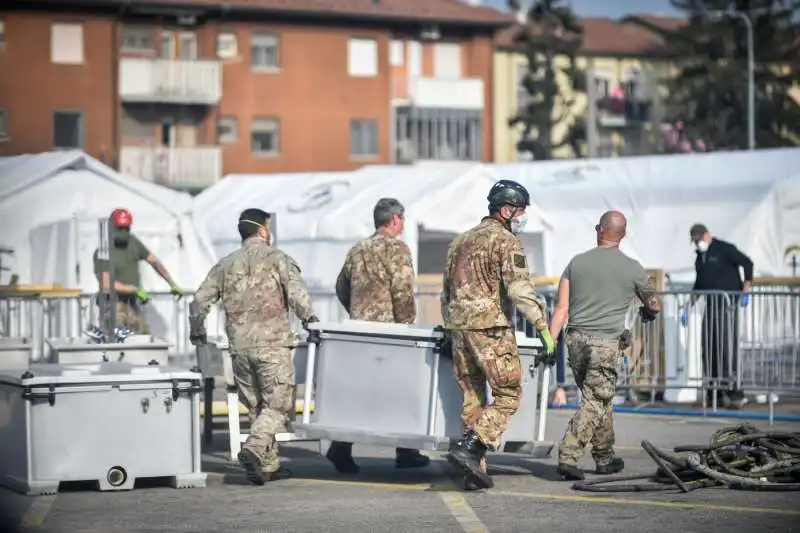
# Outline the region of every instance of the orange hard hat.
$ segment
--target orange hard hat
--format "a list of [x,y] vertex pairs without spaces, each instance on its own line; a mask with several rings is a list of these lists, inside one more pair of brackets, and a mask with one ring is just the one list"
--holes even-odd
[[122,208],[117,208],[111,213],[111,218],[115,227],[120,228],[129,228],[132,224],[132,215],[129,210]]

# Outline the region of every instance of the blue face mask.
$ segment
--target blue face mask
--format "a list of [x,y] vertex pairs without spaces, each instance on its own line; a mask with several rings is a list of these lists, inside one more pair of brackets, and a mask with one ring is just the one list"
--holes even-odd
[[697,251],[701,253],[705,253],[708,249],[709,248],[709,244],[705,241],[698,241],[695,245]]

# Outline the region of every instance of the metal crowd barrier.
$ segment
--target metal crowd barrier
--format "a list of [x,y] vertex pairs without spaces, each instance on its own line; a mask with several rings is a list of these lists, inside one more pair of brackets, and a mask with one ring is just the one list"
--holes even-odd
[[[716,393],[707,401],[707,391],[725,390],[734,385],[749,394],[754,394],[769,404],[771,414],[775,395],[782,399],[800,396],[800,287],[755,286],[750,294],[748,305],[742,306],[742,293],[718,291],[700,292],[672,290],[661,293],[663,304],[662,311],[654,322],[644,325],[632,319],[633,343],[621,359],[618,386],[621,393],[638,402],[699,403],[705,408],[717,409]],[[38,299],[33,297],[0,297],[0,337],[26,337],[30,340],[35,361],[43,357],[46,338],[80,336],[87,325],[96,324],[98,312],[93,293],[75,297]],[[179,298],[167,293],[155,293],[144,309],[152,335],[169,340],[172,355],[184,356],[194,352],[188,338],[188,306],[192,298],[191,293]],[[323,321],[339,321],[347,317],[332,291],[310,291],[315,314]],[[419,322],[432,323],[440,320],[439,291],[429,290],[416,293]],[[224,320],[221,312],[213,310],[206,325],[210,336],[224,337]],[[552,287],[540,287],[540,291],[552,306]],[[532,335],[532,329],[520,321],[519,326]],[[567,384],[573,382],[567,372]],[[299,320],[293,326],[299,331]],[[635,304],[631,316],[635,316]]]

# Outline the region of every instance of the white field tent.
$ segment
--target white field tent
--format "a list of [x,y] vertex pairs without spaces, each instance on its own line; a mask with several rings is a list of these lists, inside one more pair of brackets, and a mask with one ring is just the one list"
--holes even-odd
[[[496,178],[484,166],[471,163],[450,163],[441,165],[399,166],[370,166],[357,171],[333,173],[229,176],[196,197],[196,211],[203,216],[218,253],[227,253],[239,240],[235,225],[239,212],[247,207],[258,207],[276,214],[277,245],[297,260],[310,287],[330,289],[349,248],[359,240],[370,235],[374,230],[372,211],[376,201],[382,197],[395,197],[406,206],[406,241],[414,253],[414,258],[420,271],[440,273],[447,247],[454,234],[475,224],[486,211],[486,194]],[[544,220],[534,216],[529,228],[542,227]]]
[[[151,183],[124,176],[80,151],[68,151],[0,158],[0,246],[14,248],[13,259],[4,258],[3,264],[19,275],[19,284],[58,284],[70,288],[79,288],[85,293],[95,293],[98,289],[91,256],[99,244],[99,220],[108,217],[114,208],[125,207],[133,214],[133,233],[160,259],[178,284],[190,290],[197,287],[214,263],[215,254],[203,225],[195,222],[192,196]],[[184,330],[186,317],[175,317],[176,305],[161,305],[155,301],[145,308],[152,334],[174,339],[176,328]],[[140,266],[143,287],[150,292],[164,292],[170,289],[150,266],[143,262]]]
[[545,251],[545,275],[558,276],[572,256],[594,246],[595,234],[593,228],[604,210],[620,209],[628,218],[628,237],[623,241],[622,250],[649,268],[663,268],[675,281],[684,282],[693,280],[695,253],[689,241],[688,230],[696,222],[704,223],[713,235],[733,243],[751,257],[759,274],[776,276],[788,273],[783,251],[789,244],[800,244],[800,225],[796,221],[800,212],[800,149],[775,149],[751,152],[681,155],[490,165],[496,176],[521,182],[531,191],[533,201],[545,214],[554,231],[546,237],[552,241]]

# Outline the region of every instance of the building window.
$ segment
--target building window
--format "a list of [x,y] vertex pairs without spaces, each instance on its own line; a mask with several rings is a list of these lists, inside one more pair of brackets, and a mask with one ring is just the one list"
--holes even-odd
[[252,36],[251,45],[251,66],[256,69],[274,69],[279,68],[279,40],[277,36],[273,34],[256,34]]
[[480,161],[482,157],[483,131],[482,115],[481,111],[453,110],[437,110],[398,108],[396,112],[395,132],[396,140],[395,162],[409,163],[419,160],[465,160]]
[[396,67],[403,66],[404,62],[404,55],[405,49],[404,42],[399,40],[392,40],[390,44],[390,66]]
[[348,75],[356,77],[373,77],[378,75],[378,64],[377,41],[373,39],[361,39],[353,38],[348,41]]
[[5,27],[4,22],[1,18],[0,21],[0,50],[4,48],[5,46]]
[[236,34],[229,32],[224,32],[217,35],[217,57],[220,59],[231,59],[237,57],[238,53],[238,44]]
[[238,120],[234,117],[221,117],[218,121],[217,130],[219,143],[232,143],[238,141]]
[[53,128],[53,145],[55,149],[83,149],[83,117],[81,112],[73,111],[57,111],[54,113]]
[[276,156],[280,153],[279,150],[280,125],[278,119],[256,119],[252,121],[251,130],[251,150],[253,154],[265,156]]
[[154,45],[153,32],[150,27],[140,26],[131,26],[127,25],[123,27],[122,47],[123,51],[138,52],[149,52],[155,49]]
[[76,65],[83,64],[84,60],[83,28],[82,24],[67,23],[54,23],[51,28],[51,59],[53,63],[60,64]]
[[350,124],[350,133],[351,155],[357,157],[372,157],[378,155],[378,125],[376,120],[353,120]]
[[435,77],[447,79],[458,79],[462,77],[461,58],[461,48],[459,44],[451,43],[436,43],[434,46],[434,71]]
[[0,109],[0,138],[8,137],[7,114],[5,109]]
[[609,97],[611,95],[612,85],[612,76],[608,74],[602,72],[595,75],[595,85],[596,97],[599,98]]

